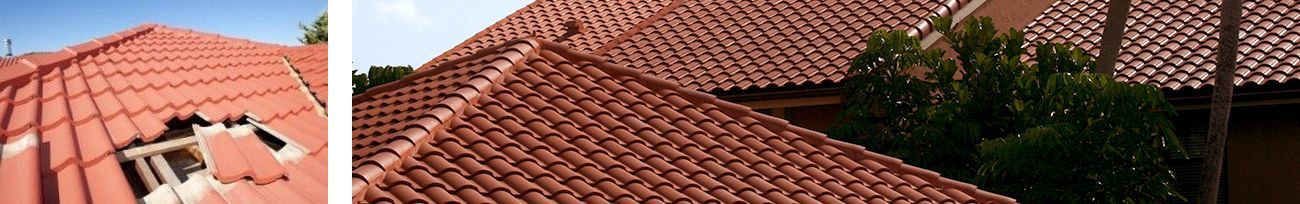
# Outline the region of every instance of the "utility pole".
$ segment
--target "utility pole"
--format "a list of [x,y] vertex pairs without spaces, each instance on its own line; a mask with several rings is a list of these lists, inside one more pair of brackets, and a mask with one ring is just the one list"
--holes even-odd
[[1108,4],[1107,16],[1102,35],[1101,49],[1098,58],[1098,68],[1093,72],[1102,74],[1113,79],[1116,66],[1116,61],[1120,50],[1126,27],[1126,20],[1131,7],[1131,0],[1110,0]]
[[1226,144],[1234,84],[1238,43],[1238,36],[1242,13],[1242,0],[1224,0],[1220,8],[1221,14],[1218,56],[1215,68],[1215,82],[1212,95],[1211,110],[1207,140],[1207,150],[1202,168],[1203,177],[1200,189],[1199,202],[1203,204],[1216,203],[1222,169],[1225,144]]

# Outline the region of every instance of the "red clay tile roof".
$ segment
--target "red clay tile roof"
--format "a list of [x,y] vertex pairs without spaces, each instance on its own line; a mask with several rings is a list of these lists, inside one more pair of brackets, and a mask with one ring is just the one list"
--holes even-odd
[[906,29],[916,37],[932,32],[928,17],[937,15],[948,16],[965,6],[969,0],[845,1],[790,1],[770,0],[748,1],[694,1],[686,0],[626,3],[609,3],[605,1],[552,1],[542,0],[527,6],[422,66],[428,68],[450,59],[467,55],[473,51],[511,39],[527,37],[538,37],[552,40],[566,32],[564,22],[574,20],[582,22],[589,29],[576,35],[577,40],[560,42],[580,51],[607,57],[616,64],[638,68],[649,74],[674,81],[689,88],[708,92],[740,90],[837,83],[845,78],[848,64],[865,44],[864,39],[871,31],[889,29]]
[[418,68],[431,67],[448,60],[459,58],[469,55],[474,51],[497,45],[510,40],[527,37],[537,37],[545,39],[555,39],[565,33],[565,22],[575,20],[583,22],[584,32],[562,43],[581,51],[590,52],[595,50],[632,29],[640,22],[653,15],[672,2],[664,0],[638,1],[601,1],[579,0],[539,0],[532,3],[501,20],[428,62]]
[[[115,151],[139,141],[149,142],[159,138],[168,128],[164,123],[170,120],[185,120],[196,116],[214,123],[234,120],[248,115],[302,149],[301,159],[284,163],[297,170],[285,174],[294,183],[274,182],[263,185],[242,181],[218,185],[225,190],[218,193],[228,199],[237,192],[281,193],[273,189],[291,189],[308,197],[324,198],[325,170],[325,119],[313,111],[313,105],[290,76],[279,51],[285,47],[154,25],[144,25],[55,52],[26,56],[18,63],[0,67],[0,179],[0,203],[38,203],[45,202],[84,203],[88,202],[119,203],[135,202],[118,160],[113,156]],[[293,188],[282,188],[286,185],[301,185]]]
[[768,1],[689,1],[611,49],[606,55],[616,64],[643,69],[646,73],[680,83],[688,88],[710,91],[726,91],[833,83],[841,82],[846,76],[848,65],[866,44],[865,37],[875,30],[905,29],[913,36],[922,36],[931,32],[929,17],[936,15],[948,16],[966,4],[966,0],[884,1]]
[[979,190],[972,185],[940,177],[938,173],[907,165],[894,158],[866,151],[863,147],[829,139],[825,135],[789,124],[784,120],[754,112],[748,108],[615,64],[560,44],[532,39],[510,41],[415,73],[403,79],[370,90],[353,98],[353,199],[358,202],[504,203],[554,201],[562,203],[599,202],[651,203],[656,202],[747,202],[804,203],[827,202],[870,203],[916,202],[1011,203],[1015,200]]
[[[1195,0],[1191,1],[1134,1],[1129,16],[1121,53],[1118,58],[1115,78],[1134,83],[1152,84],[1168,90],[1197,89],[1213,84],[1212,78],[1218,46],[1219,1]],[[1245,1],[1244,6],[1238,65],[1234,84],[1238,86],[1254,84],[1283,83],[1300,78],[1300,31],[1300,9],[1300,1],[1287,0],[1283,1]],[[1107,10],[1106,0],[1079,0],[1074,1],[1058,1],[1026,28],[1027,38],[1033,42],[1062,42],[1075,44],[1095,55],[1098,51]]]
[[20,58],[18,57],[0,57],[0,67],[5,67],[11,65],[16,64],[20,62]]
[[299,73],[301,73],[301,78],[307,83],[315,97],[321,102],[323,106],[326,105],[328,88],[327,77],[327,66],[328,46],[324,44],[311,45],[294,47],[287,48],[283,51],[288,60]]

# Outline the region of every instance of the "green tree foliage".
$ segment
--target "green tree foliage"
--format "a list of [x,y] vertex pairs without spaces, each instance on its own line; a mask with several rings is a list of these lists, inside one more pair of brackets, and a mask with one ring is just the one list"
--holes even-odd
[[356,69],[352,71],[353,95],[364,93],[367,89],[391,82],[396,81],[413,72],[413,68],[409,65],[403,66],[396,66],[389,65],[385,66],[371,66],[367,73],[362,73],[358,74]]
[[297,39],[304,44],[309,44],[328,43],[328,17],[327,13],[322,13],[315,22],[310,25],[305,25],[300,23],[299,27],[303,32],[303,36]]
[[987,16],[967,20],[959,30],[953,30],[951,18],[934,18],[935,26],[957,55],[955,59],[944,57],[942,49],[922,49],[918,39],[900,31],[878,31],[869,36],[863,52],[853,61],[847,85],[845,123],[828,131],[832,137],[861,145],[904,160],[910,164],[936,171],[950,178],[974,182],[985,189],[1010,196],[1026,203],[1115,202],[1153,203],[1180,197],[1172,186],[1173,176],[1161,160],[1166,153],[1181,151],[1169,119],[1175,111],[1155,86],[1123,83],[1086,71],[1097,65],[1089,56],[1071,46],[1056,44],[1037,44],[1035,58],[1029,63],[1023,32],[1011,31],[999,34]]

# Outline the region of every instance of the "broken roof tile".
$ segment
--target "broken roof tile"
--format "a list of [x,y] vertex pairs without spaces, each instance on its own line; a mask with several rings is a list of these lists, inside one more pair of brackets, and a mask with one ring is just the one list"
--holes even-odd
[[[4,59],[0,67],[0,150],[0,178],[5,184],[0,186],[0,203],[82,202],[133,202],[134,195],[127,183],[118,160],[113,153],[134,143],[151,142],[178,127],[168,127],[168,121],[206,120],[211,123],[229,122],[250,115],[259,115],[275,121],[275,128],[294,129],[282,137],[315,140],[301,158],[287,160],[289,164],[306,163],[316,164],[302,170],[320,175],[325,171],[323,157],[325,148],[324,117],[311,109],[314,103],[290,74],[283,60],[285,50],[295,50],[299,48],[268,44],[157,25],[148,24],[54,52],[39,53]],[[266,156],[254,164],[264,166],[283,162]],[[261,176],[278,174],[257,172],[255,179],[265,181]],[[275,183],[259,182],[250,186],[261,187]],[[250,149],[245,141],[238,148]],[[313,56],[322,60],[326,56]]]

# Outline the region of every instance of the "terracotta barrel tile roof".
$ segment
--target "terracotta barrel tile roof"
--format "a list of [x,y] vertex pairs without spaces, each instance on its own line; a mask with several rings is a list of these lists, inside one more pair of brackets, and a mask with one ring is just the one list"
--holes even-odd
[[[1168,90],[1197,89],[1213,84],[1212,78],[1218,46],[1219,1],[1196,0],[1192,1],[1134,1],[1128,17],[1126,33],[1118,60],[1115,78],[1134,83],[1152,84]],[[1300,78],[1300,52],[1295,48],[1300,47],[1300,26],[1295,26],[1300,20],[1300,1],[1285,0],[1281,1],[1245,1],[1239,50],[1239,59],[1234,82],[1236,86],[1283,83]],[[1075,1],[1058,1],[1026,28],[1027,38],[1035,42],[1059,42],[1075,44],[1095,55],[1099,52],[1099,46],[1107,9],[1106,0],[1079,0]]]
[[328,47],[326,44],[310,45],[286,48],[283,52],[291,65],[300,72],[302,80],[308,84],[315,97],[319,99],[321,103],[325,104],[328,97],[327,67]]
[[171,120],[184,120],[196,117],[215,123],[237,119],[249,115],[288,138],[293,144],[303,144],[304,156],[298,163],[320,163],[303,170],[319,176],[323,197],[325,119],[313,112],[312,104],[289,76],[281,58],[280,46],[155,25],[144,25],[55,52],[24,56],[17,62],[0,68],[0,160],[0,203],[62,202],[67,203],[102,202],[135,202],[114,152],[137,141],[150,142],[160,137],[169,128],[164,124]]
[[784,120],[754,112],[747,108],[613,63],[557,43],[532,39],[514,40],[414,73],[404,79],[369,90],[353,98],[353,199],[357,202],[508,203],[554,201],[562,203],[603,202],[737,202],[814,203],[821,202],[880,203],[908,202],[1011,203],[1015,200],[977,189],[976,186],[940,177],[937,173],[908,165],[894,158],[866,151],[863,147],[829,139],[825,135],[789,124]]
[[16,64],[20,62],[20,57],[6,57],[0,56],[0,67],[5,67],[11,65]]
[[838,83],[846,77],[848,65],[866,44],[865,38],[875,30],[903,29],[913,36],[922,37],[932,31],[928,18],[935,15],[948,16],[966,4],[965,0],[885,1],[801,1],[761,0],[757,1],[689,1],[605,53],[614,63],[642,69],[649,74],[677,82],[687,87],[704,91],[724,91],[832,83]]
[[534,2],[499,21],[418,68],[431,67],[448,60],[460,58],[471,54],[475,51],[518,38],[535,37],[546,39],[554,39],[566,33],[565,23],[569,21],[581,21],[585,31],[562,43],[585,52],[593,51],[632,29],[639,23],[658,12],[673,1],[661,0],[637,1],[601,1],[579,0],[543,0]]
[[693,0],[620,2],[592,1],[541,0],[523,8],[420,67],[429,68],[448,60],[468,55],[474,51],[512,39],[528,37],[555,40],[567,32],[566,21],[577,21],[587,29],[560,43],[582,52],[608,57],[614,63],[639,69],[654,76],[668,79],[690,88],[710,92],[838,83],[846,76],[848,64],[860,51],[868,34],[874,30],[903,29],[920,38],[932,31],[928,18],[932,16],[949,16],[967,5],[968,0],[845,1],[798,1],[776,0],[742,1],[703,1]]

